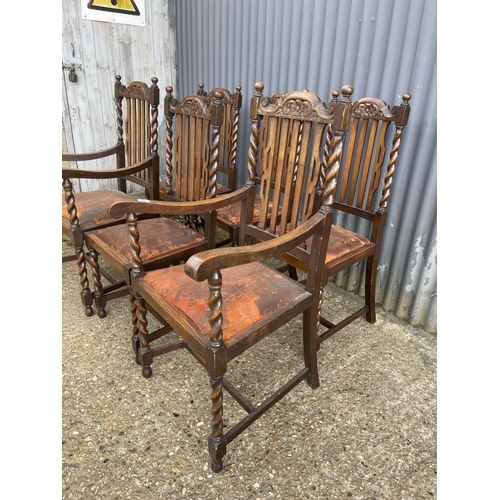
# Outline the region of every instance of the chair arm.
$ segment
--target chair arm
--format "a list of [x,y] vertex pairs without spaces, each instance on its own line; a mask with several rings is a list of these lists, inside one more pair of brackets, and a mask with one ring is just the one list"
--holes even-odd
[[213,198],[204,200],[187,202],[181,201],[177,202],[171,201],[156,201],[144,199],[120,202],[116,202],[108,206],[108,213],[113,217],[117,219],[121,219],[129,213],[134,213],[164,215],[175,216],[201,214],[220,209],[229,205],[247,200],[254,188],[249,186],[244,186],[239,190]]
[[281,236],[277,236],[271,240],[246,246],[214,249],[203,251],[190,257],[185,265],[185,273],[195,281],[203,281],[209,278],[213,273],[222,269],[276,257],[292,250],[323,228],[326,220],[331,221],[331,216],[327,217],[328,212],[321,210],[307,221],[295,229]]
[[153,165],[153,158],[150,157],[127,167],[109,170],[95,170],[69,169],[62,169],[62,179],[77,178],[107,179],[126,177],[149,168]]
[[373,212],[357,207],[335,201],[332,206],[334,210],[336,210],[351,214],[362,218],[367,220],[373,222],[375,216]]
[[123,147],[123,144],[118,144],[113,147],[94,152],[88,153],[62,153],[62,161],[83,161],[94,160],[108,157],[118,153]]

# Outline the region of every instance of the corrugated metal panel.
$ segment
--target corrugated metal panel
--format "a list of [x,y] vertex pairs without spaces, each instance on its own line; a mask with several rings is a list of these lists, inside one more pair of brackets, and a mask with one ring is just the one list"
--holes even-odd
[[[245,180],[249,130],[248,105],[256,81],[265,83],[265,95],[307,87],[328,102],[332,91],[348,83],[354,86],[354,99],[369,96],[380,97],[391,105],[398,104],[404,92],[412,93],[412,111],[401,149],[388,211],[388,222],[381,255],[377,299],[386,309],[407,320],[432,332],[437,332],[436,307],[437,274],[436,129],[436,65],[437,53],[436,0],[413,0],[409,2],[389,0],[176,0],[179,95],[192,93],[202,81],[208,89],[217,86],[232,88],[242,85],[243,103],[240,126],[242,140],[238,158],[240,186]],[[363,285],[361,269],[353,267],[348,274],[336,277],[338,282],[349,289],[360,289]]]

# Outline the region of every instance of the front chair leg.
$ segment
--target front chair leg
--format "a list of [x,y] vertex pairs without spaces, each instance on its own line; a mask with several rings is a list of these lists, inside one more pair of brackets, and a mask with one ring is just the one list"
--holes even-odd
[[153,359],[152,352],[148,340],[147,322],[146,315],[147,311],[145,305],[145,301],[140,296],[136,296],[135,305],[135,313],[137,316],[137,333],[140,344],[137,354],[139,362],[142,367],[142,373],[145,378],[150,378],[152,374],[151,364]]
[[138,353],[140,346],[139,336],[138,333],[139,331],[137,323],[137,316],[136,311],[137,309],[135,297],[132,293],[129,297],[130,305],[131,303],[130,311],[132,315],[133,332],[131,338],[133,351],[135,354],[136,363],[140,364]]
[[320,386],[319,373],[317,361],[317,353],[319,348],[318,335],[320,323],[323,288],[321,289],[311,308],[304,312],[303,317],[303,339],[304,357],[305,365],[309,370],[307,381],[310,386],[314,389]]
[[93,295],[89,287],[89,283],[87,275],[85,260],[85,254],[82,247],[77,247],[75,251],[78,268],[78,272],[80,277],[81,291],[81,296],[82,302],[85,307],[85,313],[87,317],[91,317],[94,312],[92,307],[93,301]]
[[95,304],[98,309],[98,316],[102,318],[106,317],[106,313],[105,309],[106,303],[106,297],[103,291],[103,287],[101,281],[100,267],[98,261],[98,256],[97,252],[93,249],[89,247],[89,258],[92,272],[92,276],[94,285],[94,300]]
[[220,472],[223,466],[222,459],[226,455],[227,440],[223,433],[223,376],[227,369],[227,350],[223,340],[222,321],[222,296],[221,292],[222,282],[222,276],[220,271],[216,271],[208,280],[210,295],[208,302],[210,310],[209,321],[211,329],[206,368],[210,375],[211,395],[212,406],[211,410],[212,416],[211,426],[212,430],[209,440],[209,452],[212,458],[212,463],[211,465],[213,472]]
[[215,378],[211,377],[210,379],[210,383],[212,390],[211,394],[212,408],[211,410],[212,416],[211,426],[212,430],[209,440],[209,452],[212,458],[212,462],[211,467],[213,472],[220,472],[223,467],[222,459],[226,453],[226,441],[223,435],[223,398],[222,387],[223,376]]

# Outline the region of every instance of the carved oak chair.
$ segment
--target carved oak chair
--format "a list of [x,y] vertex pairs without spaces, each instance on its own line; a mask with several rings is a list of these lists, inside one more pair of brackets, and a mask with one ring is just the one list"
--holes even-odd
[[[346,150],[339,175],[333,207],[334,211],[334,224],[331,229],[324,273],[325,281],[353,265],[365,262],[365,289],[363,306],[335,324],[325,317],[321,317],[321,324],[326,328],[317,339],[320,344],[356,319],[364,315],[369,323],[376,323],[375,299],[376,277],[377,268],[387,216],[388,200],[391,192],[403,131],[409,119],[411,94],[403,94],[401,104],[391,108],[382,100],[375,98],[361,98],[353,104],[352,126],[346,138]],[[292,277],[297,278],[296,269],[307,270],[302,264],[290,267]]]
[[[127,216],[132,257],[131,285],[135,301],[132,322],[140,344],[138,356],[145,377],[151,377],[152,357],[184,347],[207,369],[211,385],[212,416],[209,446],[213,471],[220,472],[228,444],[305,378],[313,389],[319,386],[316,343],[322,292],[323,274],[329,231],[332,226],[332,210],[333,196],[342,154],[344,134],[350,121],[352,88],[345,86],[342,100],[327,107],[315,95],[308,92],[294,92],[269,100],[262,97],[263,84],[256,84],[256,93],[252,99],[251,114],[252,125],[247,180],[242,189],[204,201],[184,203],[153,201],[146,204],[147,213],[155,215],[205,214],[209,233],[215,229],[218,212],[228,204],[238,204],[240,215],[237,247],[215,248],[195,254],[185,264],[147,271],[142,262],[142,235],[136,213],[144,210],[142,202],[119,202],[110,206],[110,215],[119,218]],[[304,367],[259,405],[251,403],[226,377],[229,362],[300,314],[303,320]],[[301,224],[295,224],[292,216],[288,226],[276,231],[277,222],[253,224],[257,158],[262,157],[270,144],[279,152],[275,159],[276,181],[282,175],[285,187],[283,213],[294,212],[298,204],[293,202],[299,183],[305,188],[315,184],[298,166],[308,157],[303,148],[313,155],[313,170],[319,179],[320,171],[324,167],[323,179],[316,212]],[[308,268],[304,282],[295,281],[267,264],[268,260],[288,254]],[[176,331],[181,338],[155,351],[150,347],[158,332],[148,332],[148,310],[165,325],[160,330]],[[237,401],[248,414],[229,430],[223,430],[223,389]],[[274,135],[279,142],[259,140],[261,115],[280,118],[281,125],[279,133],[271,125],[264,136]]]
[[[168,86],[165,100],[166,132],[166,156],[167,188],[164,195],[170,200],[192,202],[215,196],[219,156],[220,130],[223,123],[223,94],[216,92],[212,103],[202,96],[194,95],[187,96],[179,102],[172,97],[172,87]],[[140,221],[142,259],[145,269],[151,269],[180,263],[196,252],[215,246],[215,240],[211,239],[207,232],[199,231],[195,224],[189,224],[190,218],[186,221],[168,217],[155,217]],[[88,248],[94,286],[94,299],[100,317],[104,317],[107,298],[101,279],[99,258],[112,265],[123,279],[120,283],[129,293],[131,261],[131,252],[127,227],[122,225],[99,229],[85,234],[85,241]],[[129,298],[133,303],[133,295]]]
[[[240,198],[235,198],[235,203],[230,203],[227,195],[218,195],[223,201],[218,205],[216,221],[219,227],[221,215],[230,211],[238,214],[233,223],[239,240],[239,228],[246,225],[241,220],[242,213],[246,220],[259,228],[261,237],[273,238],[293,229],[309,218],[319,209],[323,194],[319,187],[320,174],[328,169],[329,161],[339,165],[339,156],[343,146],[341,141],[347,129],[351,103],[348,97],[353,93],[350,85],[343,88],[343,99],[337,103],[338,92],[334,92],[335,99],[327,105],[320,100],[318,96],[306,90],[275,95],[271,98],[262,95],[263,84],[257,83],[251,105],[251,130],[247,185],[260,186],[259,194],[252,195],[252,201],[243,206],[252,212],[243,212]],[[148,378],[151,374],[150,365],[154,357],[165,351],[153,349],[148,343],[147,354],[144,348],[142,358],[138,359],[143,367],[143,374]],[[287,223],[282,225],[282,213],[288,213]],[[263,210],[256,210],[257,198]],[[96,245],[95,238],[91,234],[91,245]],[[157,339],[156,335],[149,335],[148,340]],[[179,197],[171,196],[169,200],[178,201]],[[93,266],[92,271],[93,276],[99,275]],[[211,241],[216,237],[205,232]],[[99,241],[95,248],[104,249]],[[195,213],[201,210],[194,203]],[[289,262],[294,262],[293,256],[288,256]],[[256,176],[257,169],[262,173],[260,177]],[[197,219],[194,214],[187,220]],[[169,162],[167,157],[167,174]],[[275,184],[280,188],[274,189]],[[333,141],[336,146],[333,150]]]
[[[159,199],[159,162],[157,146],[159,90],[157,84],[157,78],[153,77],[151,87],[143,82],[134,81],[127,87],[122,84],[120,75],[116,75],[114,88],[118,141],[114,147],[90,153],[62,154],[63,162],[75,163],[77,168],[63,168],[62,232],[71,242],[75,250],[75,256],[63,256],[63,262],[76,259],[82,289],[81,295],[87,317],[93,314],[93,295],[89,287],[86,265],[86,253],[84,249],[84,233],[95,229],[124,223],[124,220],[115,220],[110,217],[107,211],[108,204],[114,201],[132,199],[132,195],[127,193],[127,183],[132,183],[144,190],[147,197],[153,199]],[[117,168],[91,169],[78,168],[86,162],[105,159],[114,159]],[[73,183],[75,178],[79,184],[86,179],[94,179],[101,183],[102,189],[75,192]],[[111,186],[114,181],[116,186]]]

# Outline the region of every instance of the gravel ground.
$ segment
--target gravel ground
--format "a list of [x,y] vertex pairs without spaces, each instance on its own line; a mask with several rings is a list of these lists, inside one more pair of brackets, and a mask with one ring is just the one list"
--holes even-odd
[[[412,500],[437,498],[436,433],[436,369],[437,359],[436,336],[399,320],[379,307],[376,325],[359,319],[323,344],[318,354],[321,386],[313,391],[304,381],[230,444],[221,474],[211,472],[207,443],[210,427],[210,389],[206,372],[187,351],[181,350],[154,359],[152,378],[144,379],[133,355],[130,340],[131,328],[128,298],[120,298],[107,305],[108,317],[86,317],[79,296],[79,283],[75,262],[62,264],[62,499],[69,499],[245,499],[371,499]],[[228,378],[255,402],[261,401],[302,366],[300,324],[294,321],[228,365]],[[330,283],[325,294],[324,309],[342,314],[361,298]],[[224,414],[229,426],[242,416],[242,410],[227,397]],[[71,253],[71,246],[63,239],[63,254]]]

